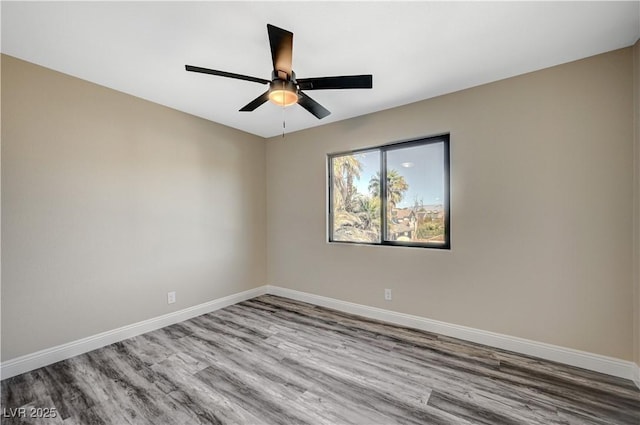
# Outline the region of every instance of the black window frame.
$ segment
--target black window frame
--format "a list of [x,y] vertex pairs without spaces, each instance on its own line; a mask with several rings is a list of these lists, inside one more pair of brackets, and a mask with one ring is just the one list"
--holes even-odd
[[[328,176],[328,243],[380,246],[395,246],[451,250],[450,192],[450,133],[438,135],[396,142],[383,145],[352,150],[333,153],[327,155]],[[445,230],[444,235],[444,243],[413,242],[388,240],[387,198],[386,159],[388,151],[431,144],[442,143],[443,147],[444,192],[443,209]],[[366,242],[333,240],[334,231],[333,202],[333,173],[332,160],[337,157],[375,151],[380,152],[380,207],[380,242]]]

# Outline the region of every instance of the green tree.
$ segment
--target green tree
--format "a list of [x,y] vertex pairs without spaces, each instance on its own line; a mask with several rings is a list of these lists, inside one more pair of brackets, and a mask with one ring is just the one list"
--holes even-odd
[[[396,207],[398,203],[402,201],[405,193],[408,190],[409,186],[404,177],[395,170],[387,170],[387,201],[391,210]],[[373,197],[380,197],[380,172],[377,172],[376,175],[371,178],[369,182],[368,189]]]
[[371,230],[377,233],[380,227],[380,199],[376,197],[374,198],[365,195],[359,194],[357,195],[355,201],[356,205],[355,210],[360,221],[361,227],[365,230]]
[[344,209],[350,211],[353,205],[353,197],[356,191],[355,185],[353,184],[354,178],[359,179],[363,167],[361,162],[353,155],[346,155],[333,158],[333,162],[334,204],[335,209]]

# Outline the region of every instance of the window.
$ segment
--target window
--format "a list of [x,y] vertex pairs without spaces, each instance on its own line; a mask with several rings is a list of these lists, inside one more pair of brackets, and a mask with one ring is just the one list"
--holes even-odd
[[449,135],[443,135],[367,149],[328,155],[329,174],[329,241],[333,242],[424,247],[450,249],[449,197]]

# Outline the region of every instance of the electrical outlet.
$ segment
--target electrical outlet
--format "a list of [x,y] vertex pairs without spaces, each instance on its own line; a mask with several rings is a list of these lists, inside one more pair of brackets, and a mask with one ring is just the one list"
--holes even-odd
[[174,291],[170,291],[172,292],[168,292],[167,296],[167,300],[168,304],[172,304],[176,302],[176,292]]
[[384,292],[384,299],[387,301],[391,301],[392,299],[392,290],[390,289],[385,289]]

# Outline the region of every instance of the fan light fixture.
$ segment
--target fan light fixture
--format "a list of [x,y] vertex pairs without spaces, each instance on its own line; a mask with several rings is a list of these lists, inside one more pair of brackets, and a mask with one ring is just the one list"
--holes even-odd
[[297,103],[298,99],[298,95],[295,92],[286,90],[274,90],[269,93],[269,100],[273,103],[279,106],[284,106],[286,107]]
[[286,107],[297,103],[299,98],[297,92],[296,86],[291,81],[277,80],[272,82],[268,97],[271,102],[277,105]]

